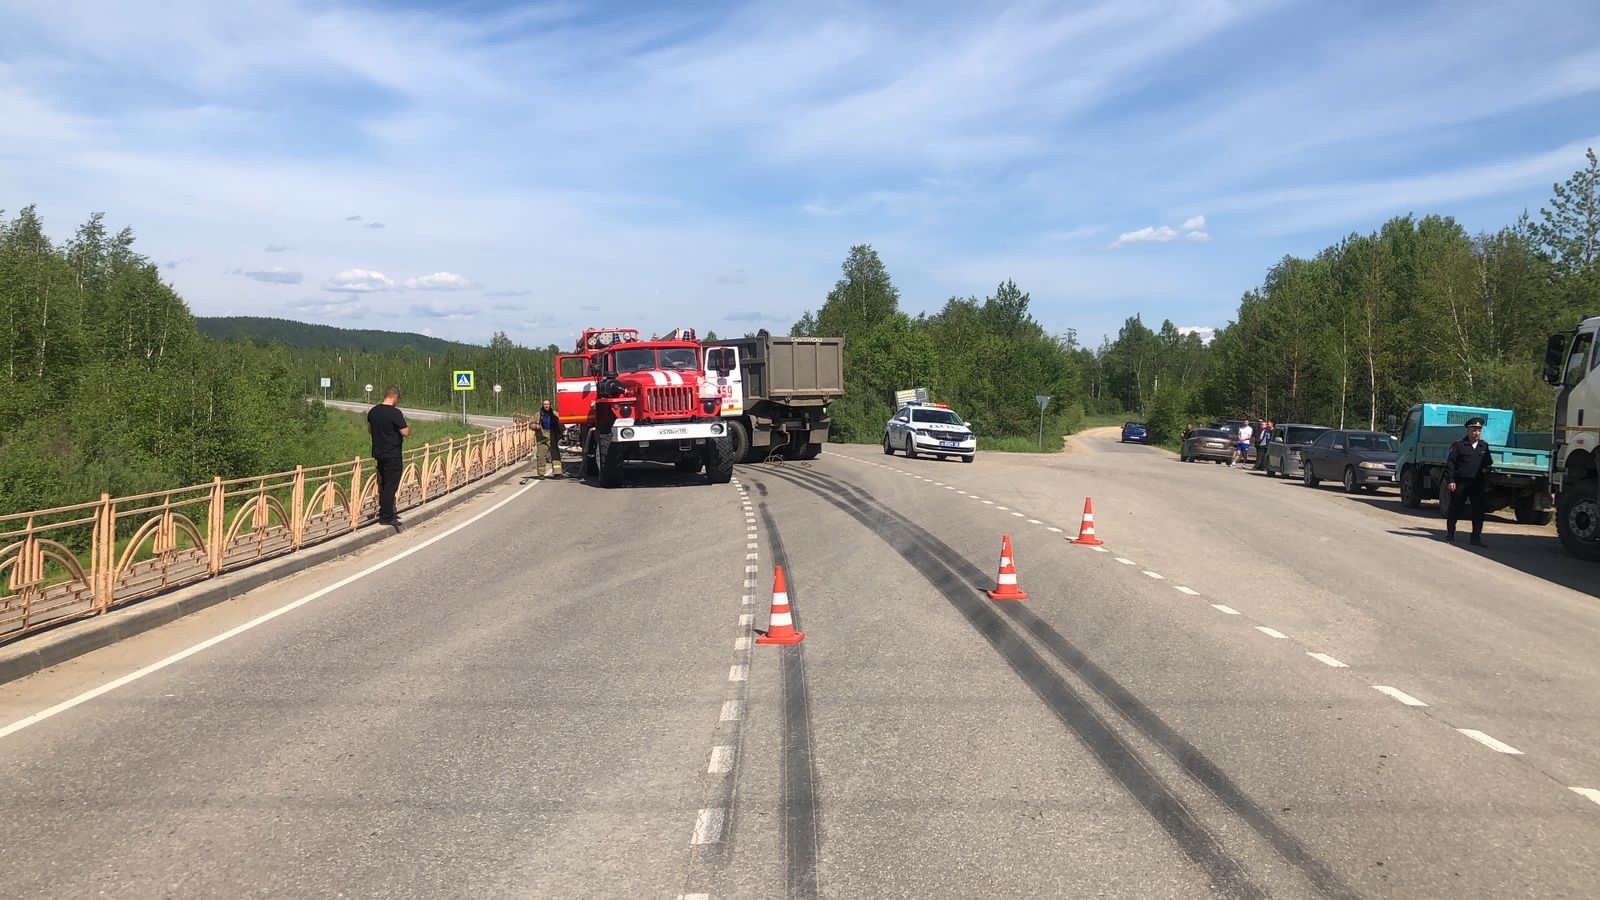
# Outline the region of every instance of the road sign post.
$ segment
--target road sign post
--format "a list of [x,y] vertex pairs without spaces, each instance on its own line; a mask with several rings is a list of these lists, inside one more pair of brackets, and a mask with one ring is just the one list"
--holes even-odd
[[1051,398],[1049,395],[1036,395],[1035,399],[1040,408],[1039,443],[1040,450],[1042,450],[1042,442],[1044,415],[1045,410]]
[[370,397],[374,387],[372,384],[368,383],[364,387],[367,402],[370,403]]
[[453,389],[460,393],[462,398],[463,420],[464,425],[469,424],[467,413],[467,392],[474,391],[474,372],[470,370],[453,370]]
[[502,391],[502,385],[497,383],[491,387],[495,397],[495,414],[498,418],[499,410],[499,398]]
[[328,390],[331,386],[331,377],[325,376],[320,378],[320,384],[323,394],[324,401],[326,402]]

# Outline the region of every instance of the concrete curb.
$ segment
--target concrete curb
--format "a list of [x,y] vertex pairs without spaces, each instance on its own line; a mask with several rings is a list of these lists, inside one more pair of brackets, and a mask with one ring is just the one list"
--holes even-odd
[[[13,681],[239,596],[278,579],[328,562],[397,534],[393,529],[373,522],[352,533],[305,550],[132,603],[101,615],[67,623],[62,626],[18,639],[14,644],[0,648],[0,684]],[[529,477],[533,466],[519,463],[437,500],[403,511],[407,527],[432,519],[456,505],[504,482]]]

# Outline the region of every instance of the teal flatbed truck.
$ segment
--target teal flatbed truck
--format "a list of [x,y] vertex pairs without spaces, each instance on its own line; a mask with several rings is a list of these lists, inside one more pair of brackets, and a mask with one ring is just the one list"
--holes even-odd
[[1491,512],[1510,507],[1518,523],[1540,525],[1551,522],[1553,503],[1549,473],[1553,434],[1546,432],[1516,432],[1513,410],[1423,402],[1412,407],[1407,413],[1400,438],[1396,472],[1403,506],[1417,508],[1426,498],[1439,498],[1442,510],[1449,492],[1444,467],[1450,445],[1465,436],[1464,423],[1473,416],[1484,418],[1482,437],[1492,449],[1492,466],[1486,488],[1486,511]]

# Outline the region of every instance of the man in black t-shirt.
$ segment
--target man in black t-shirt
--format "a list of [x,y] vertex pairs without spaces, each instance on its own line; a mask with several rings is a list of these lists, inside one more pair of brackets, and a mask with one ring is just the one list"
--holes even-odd
[[403,439],[409,435],[409,425],[397,405],[400,394],[398,387],[391,385],[386,388],[382,402],[370,409],[367,416],[369,432],[371,436],[371,453],[377,464],[377,474],[379,489],[379,507],[378,522],[397,528],[402,524],[395,510],[396,495],[403,468]]

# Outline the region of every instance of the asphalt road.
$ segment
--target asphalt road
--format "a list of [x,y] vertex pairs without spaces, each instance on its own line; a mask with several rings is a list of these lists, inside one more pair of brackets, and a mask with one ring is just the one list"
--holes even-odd
[[[612,492],[571,480],[506,482],[450,513],[351,556],[0,689],[0,815],[9,826],[1,893],[10,896],[500,896],[935,897],[1592,896],[1600,882],[1600,791],[1600,726],[1600,612],[1592,573],[1566,567],[1551,535],[1494,522],[1484,552],[1439,542],[1440,520],[1400,510],[1394,497],[1352,497],[1171,457],[1094,432],[1054,456],[984,454],[971,466],[833,444],[816,462],[740,466],[731,486],[649,469]],[[778,564],[804,641],[792,648],[750,644],[766,623]],[[1028,601],[990,602],[1006,533]],[[1070,544],[1091,496],[1103,550]]]

